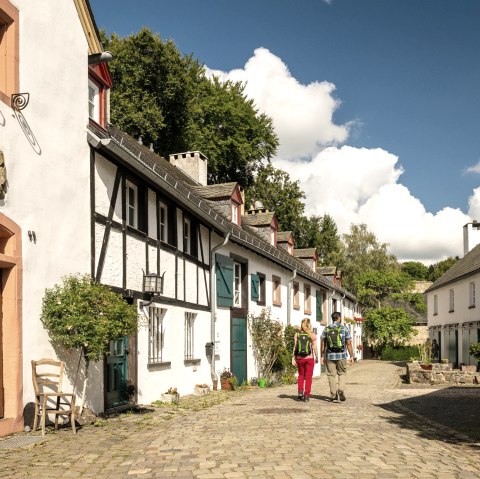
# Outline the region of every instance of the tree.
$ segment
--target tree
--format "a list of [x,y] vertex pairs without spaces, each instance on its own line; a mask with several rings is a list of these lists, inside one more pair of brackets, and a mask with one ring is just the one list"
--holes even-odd
[[283,335],[283,327],[281,323],[272,319],[270,309],[264,307],[258,315],[251,314],[248,319],[249,328],[252,340],[253,352],[259,377],[267,377],[269,376],[276,361],[285,349],[285,345]]
[[330,215],[326,214],[320,219],[320,241],[316,243],[319,260],[319,263],[323,266],[337,265],[342,251],[340,238],[338,234],[337,226],[333,218]]
[[253,206],[256,201],[261,201],[265,207],[274,212],[279,225],[279,231],[292,231],[296,239],[301,227],[301,220],[304,216],[304,204],[305,194],[300,188],[299,181],[292,181],[288,173],[283,170],[275,168],[272,165],[268,164],[263,166],[259,169],[252,185],[245,190],[245,201],[246,207]]
[[428,280],[434,282],[438,279],[449,269],[459,260],[459,256],[455,257],[456,258],[451,257],[436,263],[428,267]]
[[402,271],[408,275],[415,280],[423,281],[427,280],[428,272],[428,267],[423,264],[424,263],[413,261],[409,261],[401,264]]
[[216,78],[209,80],[205,75],[205,68],[198,60],[180,53],[172,40],[165,41],[148,29],[143,27],[138,33],[122,38],[114,34],[108,36],[103,32],[102,41],[106,49],[111,50],[115,58],[109,65],[113,83],[111,94],[111,117],[113,122],[135,138],[141,137],[144,144],[152,144],[155,151],[166,157],[170,154],[191,150],[201,150],[209,158],[209,182],[218,183],[237,180],[244,188],[252,183],[255,172],[264,160],[269,160],[275,153],[278,146],[278,139],[274,132],[272,121],[268,116],[258,113],[253,102],[246,97],[243,84],[239,82],[222,82]]
[[45,291],[42,308],[41,321],[49,333],[53,342],[58,344],[68,351],[74,349],[80,350],[85,362],[85,377],[80,415],[83,408],[90,361],[98,361],[108,354],[110,341],[132,334],[137,330],[137,312],[135,307],[126,303],[121,296],[112,292],[108,287],[94,282],[88,275],[82,276],[71,275],[63,279],[63,283]]
[[398,270],[398,264],[395,256],[388,253],[388,244],[378,242],[374,233],[368,231],[365,224],[354,225],[353,223],[350,227],[350,232],[342,236],[344,251],[339,265],[342,271],[343,285],[355,294],[357,293],[357,281],[361,274],[371,270],[381,271]]
[[404,309],[400,308],[393,308],[390,306],[385,306],[378,309],[369,309],[364,314],[364,336],[372,347],[375,356],[381,355],[382,351],[388,346],[393,347],[404,344],[417,332],[413,329],[415,322],[413,317],[406,313]]

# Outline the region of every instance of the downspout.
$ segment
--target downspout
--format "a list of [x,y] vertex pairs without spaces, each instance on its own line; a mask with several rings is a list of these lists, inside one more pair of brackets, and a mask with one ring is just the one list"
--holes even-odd
[[293,270],[293,275],[288,282],[287,289],[287,326],[291,324],[291,286],[293,281],[296,277],[297,273],[296,269]]
[[210,283],[211,305],[211,352],[212,350],[211,359],[211,376],[212,382],[218,378],[215,371],[215,341],[216,303],[216,268],[215,255],[216,251],[227,244],[230,236],[230,232],[229,232],[222,243],[216,246],[211,250],[210,255]]

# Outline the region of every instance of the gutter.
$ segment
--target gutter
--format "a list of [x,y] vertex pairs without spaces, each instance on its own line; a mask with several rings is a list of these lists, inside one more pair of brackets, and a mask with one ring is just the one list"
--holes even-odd
[[287,289],[287,326],[291,324],[291,288],[293,280],[295,279],[297,274],[297,270],[295,268],[293,271],[293,275],[288,282]]
[[215,369],[215,336],[216,332],[215,328],[216,318],[216,268],[215,253],[222,247],[228,243],[230,236],[228,232],[223,242],[211,249],[210,258],[210,284],[211,306],[211,352],[212,350],[211,359],[211,373],[212,385],[216,379],[217,381],[217,377]]

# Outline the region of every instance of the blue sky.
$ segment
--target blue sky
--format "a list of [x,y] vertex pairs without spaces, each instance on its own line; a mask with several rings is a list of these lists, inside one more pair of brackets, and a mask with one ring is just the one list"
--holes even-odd
[[[252,83],[251,95],[262,110],[273,116],[281,131],[287,131],[288,111],[279,111],[284,96],[294,100],[288,107],[302,112],[306,131],[313,125],[331,135],[312,132],[308,138],[300,130],[294,138],[285,133],[279,136],[284,145],[291,144],[291,149],[280,149],[277,166],[282,166],[306,186],[308,212],[318,214],[333,213],[342,232],[353,222],[366,222],[382,241],[390,243],[393,251],[401,259],[416,259],[429,262],[454,254],[461,254],[461,226],[472,217],[480,217],[480,191],[476,194],[480,168],[473,168],[480,162],[480,2],[472,0],[265,0],[234,2],[223,0],[136,0],[90,0],[98,27],[125,36],[147,26],[165,38],[172,38],[183,53],[192,53],[216,73]],[[317,189],[329,190],[333,181],[347,196],[342,207],[336,209],[334,198],[315,194]],[[267,95],[258,77],[269,78],[279,79],[272,88],[278,88],[277,96]],[[305,103],[318,101],[326,104],[312,112]],[[328,175],[312,176],[312,170],[333,168]],[[300,141],[312,146],[294,156]],[[343,178],[349,171],[362,185]],[[306,166],[298,177],[298,162]],[[395,206],[381,211],[379,204]]]

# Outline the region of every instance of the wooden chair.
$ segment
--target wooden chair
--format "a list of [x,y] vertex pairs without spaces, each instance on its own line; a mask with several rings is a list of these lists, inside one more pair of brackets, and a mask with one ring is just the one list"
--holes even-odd
[[41,420],[42,435],[45,435],[45,424],[47,416],[52,413],[55,417],[55,430],[58,430],[58,416],[69,416],[73,433],[76,434],[75,421],[75,395],[71,393],[64,393],[62,390],[62,384],[64,368],[64,362],[44,358],[37,361],[32,360],[32,376],[35,395],[35,414],[33,430],[37,430],[39,416]]

